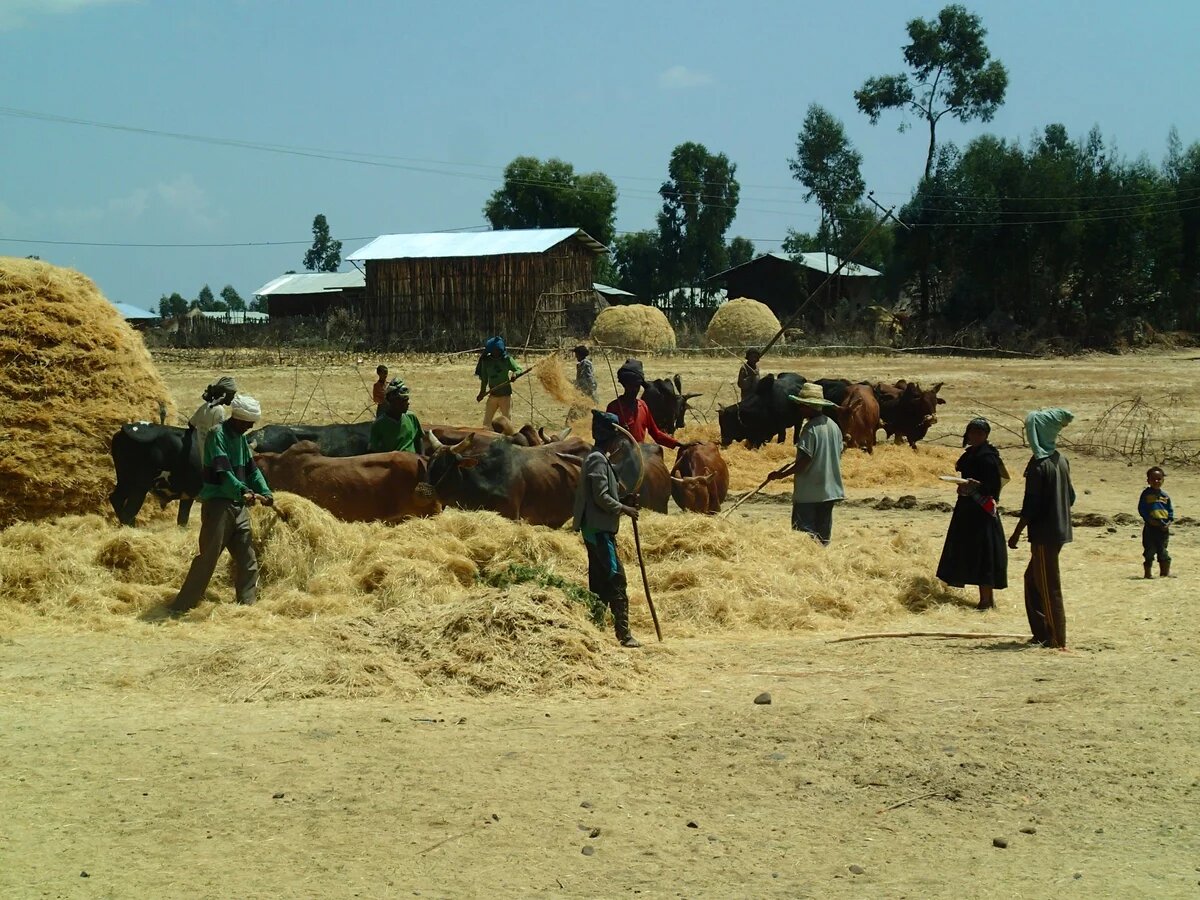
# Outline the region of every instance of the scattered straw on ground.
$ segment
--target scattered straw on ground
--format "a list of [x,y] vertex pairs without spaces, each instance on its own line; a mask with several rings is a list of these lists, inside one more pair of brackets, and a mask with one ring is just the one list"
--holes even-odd
[[[873,455],[854,450],[844,452],[841,459],[843,481],[847,487],[882,487],[893,491],[934,487],[941,485],[936,476],[954,473],[954,464],[961,452],[956,449],[921,443],[915,452],[906,445],[899,446],[889,443],[876,445]],[[756,488],[769,473],[795,460],[795,449],[789,432],[784,444],[770,443],[757,450],[748,450],[742,443],[735,443],[722,450],[730,470],[730,492],[735,493]],[[719,430],[714,426],[689,426],[675,435],[683,440],[719,440]],[[791,492],[791,479],[770,483],[763,491],[770,493]]]
[[770,308],[755,299],[737,298],[726,302],[718,308],[710,321],[706,334],[707,340],[719,346],[733,348],[763,346],[780,331],[780,322]]
[[[195,532],[156,522],[150,529],[122,529],[97,516],[67,517],[51,523],[22,523],[0,532],[0,632],[39,628],[125,632],[150,641],[177,641],[181,647],[154,677],[185,680],[234,699],[365,695],[429,691],[542,694],[568,689],[594,693],[625,687],[645,673],[652,657],[618,651],[608,626],[596,628],[584,599],[586,556],[579,535],[511,522],[492,514],[454,511],[396,526],[339,522],[307,500],[281,493],[276,510],[256,509],[253,514],[261,571],[259,604],[249,608],[234,606],[228,569],[220,566],[206,601],[182,620],[153,624],[140,620],[174,595],[194,552]],[[871,626],[903,613],[917,602],[909,593],[929,594],[914,579],[927,575],[937,550],[925,537],[899,534],[882,539],[866,530],[841,529],[837,546],[823,552],[807,537],[773,523],[719,520],[702,516],[645,514],[640,531],[650,582],[666,634],[677,637],[725,630],[819,628],[853,618]],[[636,575],[631,534],[626,528],[619,536],[620,552],[629,565],[634,626],[644,638],[653,633]]]
[[601,311],[594,322],[591,334],[593,340],[605,346],[646,351],[667,351],[676,349],[676,337],[673,329],[661,310],[641,303],[623,306],[613,306]]
[[97,512],[104,508],[114,478],[109,448],[111,436],[124,423],[138,419],[157,420],[159,401],[170,407],[170,396],[141,340],[85,275],[36,260],[0,258],[0,524],[67,513]]

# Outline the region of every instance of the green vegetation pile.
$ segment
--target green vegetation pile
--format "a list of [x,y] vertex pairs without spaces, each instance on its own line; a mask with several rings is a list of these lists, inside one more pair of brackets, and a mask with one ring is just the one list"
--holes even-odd
[[124,422],[158,419],[160,403],[170,411],[171,398],[141,339],[90,279],[80,273],[36,260],[0,258],[0,527],[15,521],[102,511],[113,486],[110,438]]

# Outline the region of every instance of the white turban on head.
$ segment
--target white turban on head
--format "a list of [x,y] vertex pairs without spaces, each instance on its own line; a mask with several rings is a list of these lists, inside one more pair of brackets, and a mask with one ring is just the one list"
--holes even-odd
[[244,394],[239,394],[234,399],[230,407],[230,415],[232,419],[253,422],[257,421],[261,414],[261,408],[259,402],[251,396]]

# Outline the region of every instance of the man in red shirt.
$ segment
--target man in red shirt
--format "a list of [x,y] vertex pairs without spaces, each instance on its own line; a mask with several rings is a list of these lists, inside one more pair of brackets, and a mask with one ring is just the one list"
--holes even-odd
[[683,444],[659,428],[645,402],[639,398],[638,394],[645,382],[644,370],[641,361],[630,358],[616,372],[616,379],[624,389],[624,394],[608,405],[607,411],[616,415],[620,425],[628,431],[640,444],[648,433],[656,444],[669,448],[679,448],[690,444]]

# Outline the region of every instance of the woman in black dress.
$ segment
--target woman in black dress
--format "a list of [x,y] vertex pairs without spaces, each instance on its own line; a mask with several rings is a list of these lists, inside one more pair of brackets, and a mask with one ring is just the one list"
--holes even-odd
[[955,467],[968,482],[958,487],[959,498],[955,506],[936,575],[950,586],[978,585],[980,597],[977,609],[984,610],[994,607],[994,590],[1007,588],[1007,550],[1002,526],[999,519],[998,501],[1003,483],[1009,478],[997,449],[988,442],[990,424],[985,418],[976,418],[969,423],[963,438],[965,450]]

